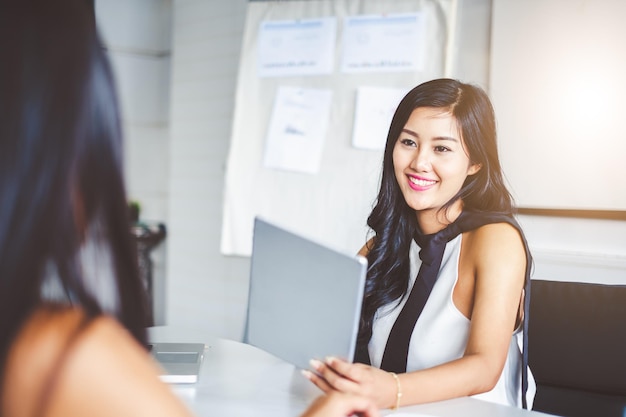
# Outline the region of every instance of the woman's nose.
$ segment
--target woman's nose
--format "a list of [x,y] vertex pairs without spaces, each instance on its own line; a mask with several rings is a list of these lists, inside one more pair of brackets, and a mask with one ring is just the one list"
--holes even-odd
[[421,149],[416,149],[413,159],[411,163],[411,167],[418,172],[425,172],[430,170],[431,168],[430,156],[427,150]]

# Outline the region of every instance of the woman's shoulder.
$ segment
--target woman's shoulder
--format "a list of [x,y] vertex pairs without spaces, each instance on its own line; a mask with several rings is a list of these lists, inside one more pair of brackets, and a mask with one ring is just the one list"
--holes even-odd
[[36,366],[42,371],[55,365],[60,357],[73,350],[79,350],[93,341],[109,345],[111,341],[110,337],[126,339],[128,337],[123,327],[114,319],[105,315],[88,318],[85,312],[79,308],[66,306],[46,305],[36,310],[26,321],[16,338],[10,351],[9,360],[11,365],[14,359],[19,368],[10,368],[20,372],[25,366]]
[[480,243],[486,245],[496,245],[505,241],[509,241],[522,243],[522,237],[520,229],[519,229],[511,223],[502,221],[503,222],[488,223],[464,233],[464,239],[472,239],[476,243]]
[[481,259],[489,262],[499,259],[504,261],[509,260],[513,257],[518,256],[525,259],[525,244],[519,229],[510,223],[502,222],[484,225],[463,234],[464,245],[467,249],[474,259]]
[[[4,380],[12,382],[3,385],[3,407],[10,406],[10,410],[19,406],[28,407],[33,405],[42,390],[43,380],[51,373],[57,358],[60,356],[73,328],[77,328],[84,316],[79,310],[68,308],[58,308],[50,306],[38,309],[29,317],[18,333],[8,353],[5,371]],[[30,414],[8,412],[7,415],[26,415]],[[13,401],[20,397],[21,401]],[[32,378],[35,374],[38,378]]]
[[3,385],[3,415],[13,416],[34,415],[36,406],[44,395],[46,383],[51,377],[60,360],[73,332],[78,329],[85,316],[81,310],[72,308],[53,306],[43,306],[30,315],[18,333],[8,353],[5,370],[4,381],[12,381]]
[[[8,359],[5,380],[12,382],[4,386],[5,411],[7,416],[32,416],[38,406],[45,406],[46,416],[119,415],[164,415],[165,410],[175,416],[188,415],[185,408],[158,379],[158,370],[146,351],[114,318],[104,315],[89,320],[80,308],[50,308],[46,307],[35,312],[23,327],[11,349]],[[164,410],[156,410],[153,404],[160,404]]]

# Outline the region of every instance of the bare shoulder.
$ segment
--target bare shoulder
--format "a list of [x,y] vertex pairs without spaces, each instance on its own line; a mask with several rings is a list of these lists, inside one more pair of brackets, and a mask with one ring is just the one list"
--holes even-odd
[[3,385],[2,415],[18,416],[27,415],[33,415],[35,405],[43,394],[44,381],[53,373],[54,366],[62,355],[64,348],[71,336],[73,329],[77,328],[82,320],[83,315],[79,310],[66,308],[61,309],[51,308],[41,308],[32,314],[18,333],[8,353],[4,380],[12,382]]
[[467,233],[465,239],[469,242],[472,249],[480,252],[485,251],[500,253],[505,253],[510,252],[509,255],[521,254],[525,255],[524,243],[519,231],[513,226],[507,223],[492,223],[480,227]]
[[464,245],[467,251],[467,257],[478,277],[485,279],[491,278],[500,280],[505,276],[509,276],[517,281],[523,280],[527,259],[523,239],[518,230],[513,226],[507,223],[495,223],[482,226],[464,235]]
[[[15,361],[11,359],[12,364],[20,364],[9,369],[6,377],[17,376],[23,381],[19,384],[22,395],[27,392],[32,404],[39,400],[44,389],[51,389],[46,415],[51,417],[60,416],[81,416],[88,415],[96,417],[106,415],[129,416],[133,415],[176,416],[190,416],[182,404],[158,378],[157,368],[143,347],[113,318],[105,316],[95,318],[71,340],[72,336],[83,319],[83,313],[77,309],[68,309],[61,313],[38,312],[28,323],[15,346]],[[31,378],[35,375],[55,375],[56,380],[51,387],[42,386],[51,380],[47,377]],[[17,416],[30,415],[26,409],[24,413],[8,414]],[[29,358],[36,358],[34,364],[23,361]],[[19,402],[25,404],[23,395]]]
[[464,248],[465,254],[464,258],[475,272],[477,277],[485,279],[489,278],[500,279],[505,276],[515,277],[515,281],[523,280],[527,259],[523,239],[518,230],[513,226],[507,223],[494,223],[485,225],[464,234]]

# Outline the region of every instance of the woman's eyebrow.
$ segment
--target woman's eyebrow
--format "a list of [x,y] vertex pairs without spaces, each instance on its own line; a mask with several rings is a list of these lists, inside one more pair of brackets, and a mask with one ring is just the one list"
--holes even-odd
[[[433,140],[442,141],[446,141],[459,142],[459,139],[458,139],[454,137],[443,136],[440,136],[433,138]],[[418,138],[421,136],[419,134],[409,129],[403,127],[402,132]]]
[[415,137],[419,137],[419,135],[415,132],[414,132],[411,130],[404,128],[403,127],[402,132],[406,133]]
[[442,141],[446,141],[459,142],[459,141],[457,138],[445,136],[439,136],[441,137],[436,137],[432,140]]

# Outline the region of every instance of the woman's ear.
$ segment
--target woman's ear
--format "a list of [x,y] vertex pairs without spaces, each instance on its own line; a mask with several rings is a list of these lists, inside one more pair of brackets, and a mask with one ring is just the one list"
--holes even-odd
[[482,168],[482,164],[478,163],[474,163],[472,164],[471,164],[468,170],[468,176],[474,175],[475,174]]

